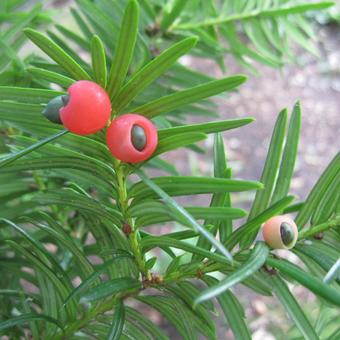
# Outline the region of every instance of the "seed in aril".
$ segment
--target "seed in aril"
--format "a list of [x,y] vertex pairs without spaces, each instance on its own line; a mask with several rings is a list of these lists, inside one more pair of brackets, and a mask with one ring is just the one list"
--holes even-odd
[[263,224],[262,231],[263,237],[266,243],[270,246],[275,249],[289,249],[295,246],[298,236],[298,229],[295,223],[292,219],[288,217],[283,215],[284,216],[275,216],[271,218]]
[[118,117],[112,121],[110,126],[107,131],[107,144],[113,156],[122,161],[130,163],[138,163],[146,160],[151,157],[157,147],[158,139],[158,134],[155,125],[148,119],[143,116],[136,114],[125,114]]

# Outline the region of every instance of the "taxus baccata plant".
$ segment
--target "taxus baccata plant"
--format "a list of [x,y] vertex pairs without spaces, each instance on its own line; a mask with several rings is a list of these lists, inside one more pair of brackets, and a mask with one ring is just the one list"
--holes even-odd
[[[25,35],[50,58],[32,55],[23,59],[25,86],[20,87],[9,77],[0,89],[1,154],[0,161],[1,203],[0,256],[1,278],[0,333],[12,339],[28,337],[40,339],[166,339],[170,336],[148,317],[150,309],[158,311],[184,339],[218,338],[214,317],[224,318],[236,339],[251,339],[251,331],[245,318],[245,310],[234,291],[236,285],[244,285],[260,295],[275,297],[286,311],[294,326],[288,336],[312,339],[324,338],[339,339],[339,328],[334,328],[333,318],[340,303],[339,277],[340,213],[340,153],[328,165],[305,200],[296,202],[289,192],[297,152],[301,120],[300,103],[294,106],[289,121],[287,109],[278,114],[260,181],[234,179],[226,156],[221,132],[251,123],[252,118],[211,121],[217,107],[207,98],[226,92],[235,91],[247,79],[241,74],[216,80],[182,66],[177,59],[188,53],[216,59],[216,50],[209,48],[220,35],[230,43],[231,48],[220,52],[232,52],[240,61],[247,57],[273,64],[273,59],[264,53],[264,41],[276,48],[275,55],[280,58],[290,52],[284,42],[296,37],[300,44],[309,46],[310,27],[303,14],[306,10],[326,8],[331,3],[302,3],[295,1],[138,1],[79,1],[71,11],[82,33],[57,25],[58,32],[47,30],[49,37],[31,28],[25,28]],[[128,113],[138,114],[152,120],[157,127],[158,143],[150,158],[134,164],[122,162],[112,156],[106,143],[105,129],[88,136],[77,135],[46,119],[42,113],[51,99],[67,94],[67,89],[78,80],[88,80],[98,83],[110,97],[113,120]],[[174,166],[160,157],[167,152],[186,146],[186,152],[203,152],[196,144],[209,134],[214,134],[214,171],[211,177],[180,175]],[[279,253],[256,238],[263,224],[275,215],[292,215],[299,231],[296,247]],[[317,320],[307,313],[290,289],[292,285],[304,286],[320,300],[320,315]],[[174,198],[200,194],[212,195],[210,206],[182,206]],[[237,192],[256,192],[249,212],[236,207],[233,202]],[[150,233],[146,227],[175,221],[177,229],[171,232]],[[206,116],[208,123],[184,124],[187,114]],[[246,32],[253,45],[236,40],[236,24],[240,24],[239,34]],[[216,10],[210,18],[198,18],[207,6]],[[164,175],[157,177],[148,176],[149,168],[155,168]],[[91,63],[84,62],[79,51],[90,52]],[[162,253],[169,258],[168,266],[160,265]],[[290,245],[290,235],[283,233],[283,241]],[[4,18],[13,14],[4,10]],[[230,32],[232,41],[222,32]]]

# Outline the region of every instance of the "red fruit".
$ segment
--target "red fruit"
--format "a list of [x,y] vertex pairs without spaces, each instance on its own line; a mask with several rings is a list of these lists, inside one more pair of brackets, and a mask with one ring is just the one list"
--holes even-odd
[[76,82],[69,87],[68,92],[68,100],[65,106],[60,109],[60,118],[65,128],[78,135],[85,135],[97,132],[105,127],[110,117],[111,111],[111,103],[109,97],[103,88],[102,88],[97,84],[93,82],[85,80],[81,80]]
[[157,130],[153,123],[149,119],[137,114],[124,114],[113,120],[107,131],[107,144],[113,156],[122,161],[130,163],[136,163],[144,161],[150,157],[157,147],[158,137]]

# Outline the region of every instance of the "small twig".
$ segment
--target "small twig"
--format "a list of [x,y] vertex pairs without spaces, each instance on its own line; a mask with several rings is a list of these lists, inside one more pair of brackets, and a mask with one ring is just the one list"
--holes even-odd
[[340,226],[340,215],[335,218],[331,220],[326,222],[310,228],[311,229],[302,230],[299,234],[299,240],[305,239],[306,238],[311,237],[331,228],[335,228]]

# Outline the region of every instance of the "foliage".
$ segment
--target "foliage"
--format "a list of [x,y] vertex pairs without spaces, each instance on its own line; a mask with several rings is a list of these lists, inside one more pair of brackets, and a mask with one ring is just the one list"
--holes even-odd
[[[296,1],[196,1],[131,0],[127,1],[79,0],[71,12],[81,33],[57,24],[45,35],[32,28],[49,20],[37,5],[28,15],[14,9],[25,1],[1,1],[1,17],[7,28],[1,39],[4,50],[0,92],[1,155],[0,159],[1,207],[0,218],[1,316],[0,333],[15,339],[30,334],[35,339],[167,339],[165,332],[149,320],[143,309],[147,306],[158,311],[172,324],[184,339],[217,338],[213,317],[218,304],[236,339],[250,339],[251,331],[246,324],[244,308],[231,288],[239,283],[264,296],[275,295],[294,323],[295,335],[311,339],[323,338],[333,318],[313,320],[301,307],[290,288],[291,283],[304,286],[319,298],[323,308],[333,311],[340,303],[338,264],[340,244],[340,201],[339,196],[340,154],[336,155],[305,200],[294,205],[289,191],[297,154],[301,120],[300,103],[295,104],[289,120],[287,110],[280,112],[275,126],[260,182],[234,179],[226,158],[221,132],[241,127],[252,122],[251,118],[193,124],[184,124],[188,113],[207,117],[216,115],[216,106],[208,97],[234,91],[247,79],[242,75],[234,75],[217,80],[184,67],[177,60],[187,53],[214,59],[222,66],[222,56],[228,51],[243,64],[251,65],[248,58],[278,67],[292,54],[288,42],[294,40],[313,52],[309,38],[314,36],[303,14],[308,10],[327,8],[330,2],[304,3]],[[92,79],[106,88],[111,98],[114,116],[134,111],[153,119],[158,127],[159,145],[153,158],[137,166],[121,163],[109,154],[102,132],[87,137],[74,135],[47,121],[40,113],[49,100],[65,92],[69,85],[80,79]],[[256,238],[262,223],[272,216],[286,212],[295,213],[300,232],[299,242],[292,251],[300,261],[292,263],[286,252],[277,254]],[[181,176],[173,165],[162,158],[163,153],[185,147],[192,152],[204,152],[196,143],[214,133],[214,173],[212,177]],[[23,59],[13,56],[24,41],[20,32],[24,26],[26,36],[48,56],[30,55]],[[234,192],[257,192],[249,213],[233,205]],[[199,194],[211,195],[210,206],[181,206],[174,198],[178,196],[190,197]],[[165,234],[151,233],[144,229],[151,225],[161,225],[166,222],[175,222],[179,230]],[[157,247],[169,257],[169,265],[159,273],[154,269],[159,259]],[[150,178],[147,174],[150,168],[161,170],[162,176]],[[337,339],[338,330],[332,329],[331,339]],[[82,55],[91,56],[91,63],[86,62]],[[241,38],[245,34],[250,45]]]

